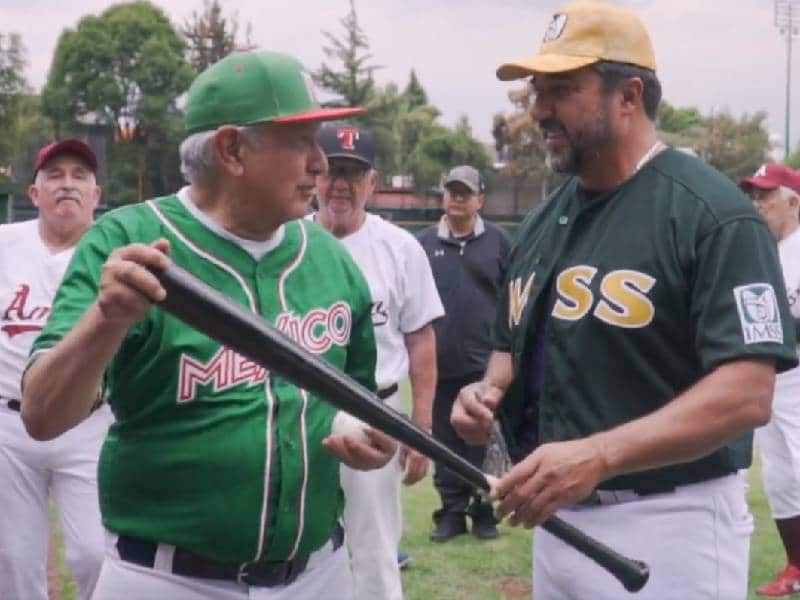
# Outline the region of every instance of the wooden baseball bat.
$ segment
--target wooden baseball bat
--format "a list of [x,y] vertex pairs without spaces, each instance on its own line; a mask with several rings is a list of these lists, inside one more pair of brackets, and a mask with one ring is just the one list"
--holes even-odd
[[[485,475],[477,468],[399,413],[388,407],[366,388],[318,356],[306,350],[259,316],[219,292],[187,271],[173,264],[163,271],[153,271],[167,292],[166,298],[157,306],[236,352],[325,400],[441,464],[478,489],[488,493],[490,485]],[[592,559],[616,577],[629,592],[639,591],[649,579],[649,567],[644,563],[624,556],[557,517],[552,516],[541,525],[544,529]]]

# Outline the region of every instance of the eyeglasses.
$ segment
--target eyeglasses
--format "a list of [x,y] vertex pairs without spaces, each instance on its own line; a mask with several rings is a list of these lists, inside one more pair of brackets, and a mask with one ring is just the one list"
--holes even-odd
[[451,197],[459,197],[468,200],[475,196],[475,192],[474,192],[468,188],[458,188],[454,189],[448,188],[446,190],[447,194]]
[[332,181],[338,178],[341,178],[350,182],[356,182],[362,179],[369,172],[370,168],[366,165],[352,164],[329,164],[328,172],[325,175]]

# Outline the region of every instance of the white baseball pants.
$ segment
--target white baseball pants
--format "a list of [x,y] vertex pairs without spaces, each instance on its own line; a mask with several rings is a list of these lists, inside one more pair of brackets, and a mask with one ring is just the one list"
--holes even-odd
[[784,519],[800,516],[800,381],[796,376],[788,380],[780,376],[776,380],[771,419],[768,424],[755,430],[755,442],[760,452],[762,475],[764,485],[773,518]]
[[256,587],[231,581],[212,580],[176,575],[170,572],[171,566],[156,555],[156,568],[149,568],[120,560],[115,546],[117,536],[108,532],[106,536],[106,554],[92,600],[154,600],[158,599],[185,600],[353,600],[352,578],[345,549],[341,547],[333,552],[331,541],[311,555],[306,568],[295,581],[288,585],[279,587]]
[[97,464],[101,446],[113,417],[108,406],[104,405],[75,428],[48,442],[38,442],[29,437],[18,413],[0,405],[0,539],[0,597],[4,600],[47,600],[46,568],[49,537],[48,497],[51,492],[56,504],[64,537],[66,563],[78,587],[79,598],[86,600],[91,596],[100,571],[103,554],[103,537],[97,488]]
[[[341,482],[345,497],[345,508],[343,518],[354,581],[355,600],[403,600],[401,577],[397,560],[398,548],[402,533],[402,510],[400,492],[402,472],[399,462],[399,452],[388,463],[380,469],[365,471],[354,470],[342,464],[341,471]],[[384,400],[389,407],[399,410],[402,402],[400,392],[396,393]]]
[[576,506],[557,512],[560,517],[629,557],[644,560],[650,567],[650,580],[642,590],[635,594],[628,593],[617,580],[592,561],[540,528],[536,528],[534,538],[533,597],[537,600],[623,600],[745,600],[747,593],[749,546],[754,523],[745,499],[746,483],[741,473],[700,483],[681,486],[671,493],[646,496],[617,504],[594,506]]

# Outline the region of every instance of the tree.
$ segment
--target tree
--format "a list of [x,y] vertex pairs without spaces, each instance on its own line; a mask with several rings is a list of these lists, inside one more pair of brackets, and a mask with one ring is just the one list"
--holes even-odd
[[659,107],[657,123],[659,129],[666,132],[677,133],[683,132],[703,124],[703,118],[699,111],[694,107],[677,107],[672,105],[666,101],[662,101]]
[[520,88],[511,90],[507,96],[516,109],[513,113],[507,116],[501,113],[495,116],[495,123],[500,123],[502,118],[505,122],[504,135],[505,153],[508,160],[500,172],[511,180],[512,212],[517,214],[530,207],[531,201],[523,202],[523,194],[529,195],[528,189],[541,187],[543,193],[539,195],[543,198],[546,194],[549,172],[545,162],[546,155],[544,141],[540,132],[530,115],[530,111],[534,97],[534,92],[530,83],[526,83]]
[[464,120],[454,131],[436,123],[441,111],[428,103],[428,97],[414,70],[410,72],[408,82],[402,93],[394,82],[381,87],[374,82],[374,71],[381,67],[371,63],[372,58],[367,37],[359,24],[354,2],[351,0],[349,13],[340,22],[345,32],[341,39],[329,32],[322,32],[329,43],[322,48],[326,56],[336,62],[333,66],[325,63],[312,75],[318,85],[338,95],[348,106],[366,106],[368,112],[353,119],[356,123],[372,132],[376,139],[376,166],[383,173],[389,175],[412,175],[417,189],[425,190],[438,185],[441,177],[451,166],[460,162],[473,164],[480,169],[487,170],[488,156],[482,145],[473,138],[468,124]]
[[706,135],[696,149],[700,157],[735,181],[749,176],[759,168],[767,159],[770,144],[768,132],[764,126],[767,115],[765,112],[758,112],[751,116],[746,114],[737,119],[728,113],[723,112],[708,117],[705,122]]
[[[177,174],[164,169],[169,157],[177,151],[172,123],[177,115],[176,100],[188,87],[194,73],[184,58],[185,44],[161,10],[148,2],[141,0],[112,6],[100,15],[83,17],[75,30],[66,29],[60,37],[43,95],[44,111],[54,122],[59,133],[81,131],[82,123],[108,127],[109,136],[116,131],[118,141],[133,142],[133,151],[119,148],[125,144],[114,144],[109,159],[109,177],[118,176],[136,190],[136,198],[164,193],[176,184]],[[129,162],[133,153],[136,166],[135,182],[125,171],[129,165],[118,165],[116,153]],[[111,196],[111,201],[116,203],[120,198]]]
[[359,122],[375,136],[377,149],[377,167],[383,172],[389,174],[410,174],[409,159],[412,152],[424,135],[432,129],[440,113],[435,107],[427,105],[412,106],[407,95],[399,92],[395,83],[389,83],[383,88],[375,88],[373,99],[367,104],[368,112],[359,118]]
[[471,127],[466,116],[462,116],[454,130],[438,125],[433,125],[421,138],[414,148],[409,158],[409,169],[414,178],[417,188],[425,190],[438,187],[443,176],[455,165],[468,164],[476,168],[486,180],[490,174],[490,159],[485,147],[473,137]]
[[372,55],[368,53],[369,45],[367,36],[359,25],[354,0],[350,0],[350,12],[339,21],[344,30],[344,36],[342,40],[327,30],[322,32],[329,44],[323,47],[323,51],[328,58],[340,63],[341,67],[332,67],[325,63],[312,75],[318,85],[336,93],[350,106],[365,106],[373,97],[375,89],[374,71],[382,67],[370,63]]
[[428,97],[414,70],[412,69],[409,77],[409,81],[403,93],[409,109],[413,109],[419,107],[428,105]]
[[25,98],[29,91],[24,75],[25,59],[25,51],[20,35],[15,33],[6,34],[0,33],[0,130],[3,134],[0,138],[0,165],[6,177],[11,173],[10,167],[15,149],[15,136],[11,133],[16,130],[20,112],[23,107]]
[[251,27],[248,22],[245,39],[241,44],[237,40],[239,26],[236,14],[227,18],[223,16],[221,6],[218,0],[203,0],[203,12],[193,12],[191,16],[179,30],[186,40],[189,62],[198,73],[204,71],[207,67],[228,55],[238,48],[250,48],[252,44],[250,38]]

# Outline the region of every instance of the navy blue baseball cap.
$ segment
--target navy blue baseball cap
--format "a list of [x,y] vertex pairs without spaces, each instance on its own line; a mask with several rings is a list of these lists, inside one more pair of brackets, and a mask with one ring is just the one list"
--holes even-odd
[[344,158],[356,160],[364,163],[370,167],[374,165],[376,147],[374,137],[371,133],[352,125],[328,125],[321,128],[318,135],[318,141],[328,159],[335,158]]

